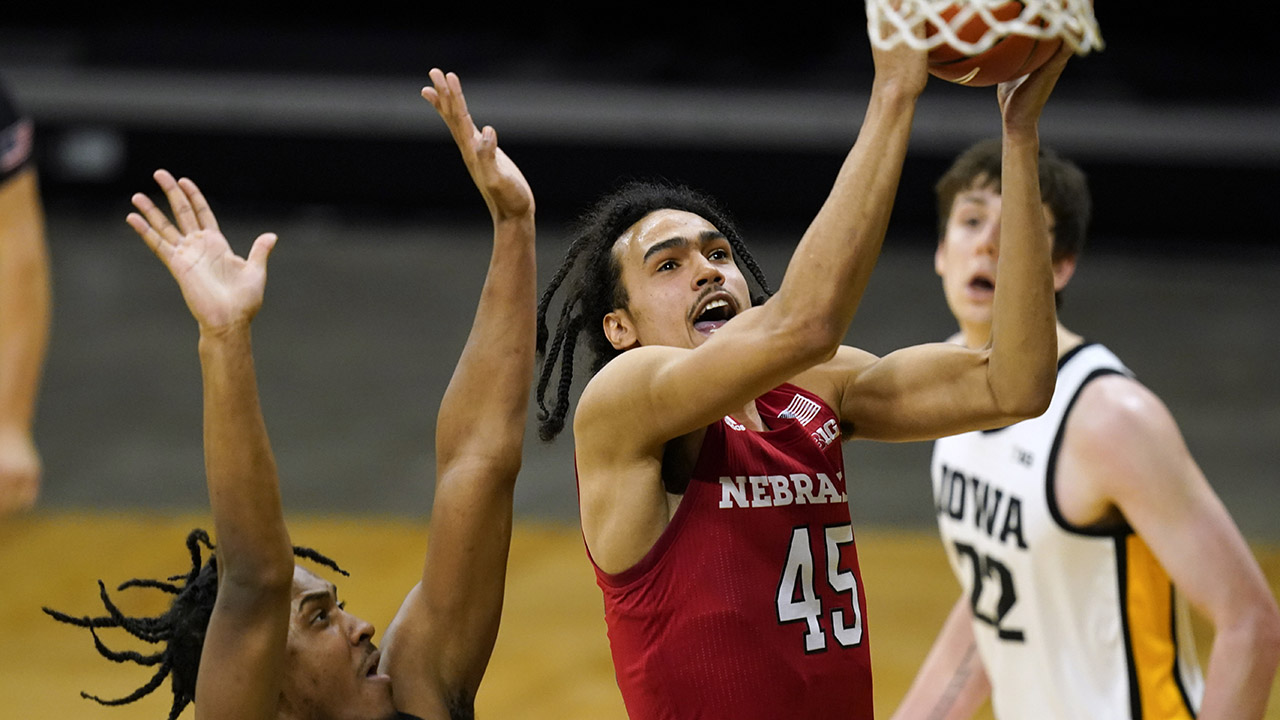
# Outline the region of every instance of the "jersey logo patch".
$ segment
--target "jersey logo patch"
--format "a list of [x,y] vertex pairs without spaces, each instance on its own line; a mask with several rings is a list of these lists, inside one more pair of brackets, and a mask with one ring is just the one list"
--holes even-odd
[[725,416],[724,419],[725,424],[732,429],[738,431],[745,431],[745,426],[739,423],[729,416]]
[[821,406],[816,402],[797,393],[791,402],[778,416],[781,419],[794,418],[803,426],[807,426],[817,415],[821,410]]
[[834,441],[840,437],[839,427],[837,422],[834,418],[828,420],[816,430],[810,434],[811,437],[819,447],[824,450],[828,448]]

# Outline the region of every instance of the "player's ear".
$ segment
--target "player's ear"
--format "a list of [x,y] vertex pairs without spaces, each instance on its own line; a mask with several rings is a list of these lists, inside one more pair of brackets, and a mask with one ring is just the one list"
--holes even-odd
[[638,344],[638,338],[633,320],[625,309],[615,309],[606,315],[603,320],[603,329],[606,337],[614,348],[620,350],[626,350]]
[[1068,255],[1053,261],[1052,266],[1055,292],[1061,292],[1069,282],[1074,273],[1077,263],[1077,258],[1073,255]]

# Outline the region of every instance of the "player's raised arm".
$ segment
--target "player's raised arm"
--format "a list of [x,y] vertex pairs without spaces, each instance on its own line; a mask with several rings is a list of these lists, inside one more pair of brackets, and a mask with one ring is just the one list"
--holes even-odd
[[197,685],[197,710],[202,718],[275,718],[281,691],[294,564],[293,552],[283,518],[276,470],[260,408],[250,342],[250,324],[263,302],[267,258],[277,239],[271,233],[258,237],[246,258],[237,257],[220,231],[208,203],[194,183],[160,170],[154,176],[168,199],[174,218],[173,222],[142,193],[132,198],[139,212],[130,214],[126,220],[172,273],[199,328],[199,346],[204,392],[204,440],[207,483],[217,542],[219,589],[202,650]]
[[1011,409],[1042,411],[1050,400],[1056,378],[1057,345],[1051,234],[1045,212],[1039,178],[1039,119],[1053,89],[1072,54],[1065,42],[1053,59],[1029,76],[1001,84],[997,90],[1002,116],[1002,208],[1000,229],[1002,274],[996,291],[1001,293],[993,307],[990,356],[986,375],[996,412]]
[[501,612],[512,519],[513,487],[519,470],[534,357],[534,314],[536,287],[534,201],[528,182],[499,146],[492,127],[478,128],[471,118],[457,76],[432,69],[431,84],[422,93],[444,119],[491,214],[494,229],[492,254],[470,333],[439,409],[436,438],[436,479],[428,545],[422,580],[408,595],[384,641],[383,670],[392,676],[398,709],[426,717],[443,717],[471,705],[493,648]]
[[1053,393],[1057,356],[1052,245],[1040,191],[1038,119],[1049,96],[1071,53],[1066,47],[1053,60],[1023,79],[1000,85],[998,92],[1004,127],[1001,162],[1002,199],[999,224],[989,229],[996,269],[990,341],[986,347],[973,349],[950,344],[930,344],[903,349],[877,359],[848,350],[838,365],[846,371],[841,396],[842,416],[857,437],[887,440],[918,440],[1005,425],[1043,413]]
[[[795,249],[779,289],[763,306],[747,309],[738,298],[735,317],[695,348],[654,346],[668,343],[635,341],[606,323],[606,332],[616,348],[644,344],[609,363],[583,393],[575,423],[593,427],[595,436],[647,448],[708,425],[809,367],[829,359],[841,343],[857,309],[883,243],[909,141],[916,104],[927,78],[924,53],[903,44],[891,50],[873,49],[876,72],[866,112],[855,143],[843,163],[829,193]],[[715,236],[701,234],[698,227],[653,230],[647,240],[640,225],[635,240],[624,234],[616,252],[623,280],[660,276],[669,259],[699,287],[725,282],[716,254],[705,251],[675,257],[683,247],[710,248]],[[615,412],[620,405],[628,407],[627,413]]]

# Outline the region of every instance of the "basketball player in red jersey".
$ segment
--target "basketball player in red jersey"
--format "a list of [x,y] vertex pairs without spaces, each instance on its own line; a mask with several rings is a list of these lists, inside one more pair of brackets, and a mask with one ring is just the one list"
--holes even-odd
[[[902,46],[873,53],[876,71],[864,123],[827,199],[794,253],[781,287],[766,303],[753,303],[739,260],[763,281],[728,219],[708,198],[684,189],[652,184],[630,185],[599,203],[539,303],[539,351],[544,354],[538,399],[543,408],[541,436],[548,440],[563,428],[576,344],[585,331],[595,373],[582,392],[573,423],[583,536],[602,591],[617,680],[632,720],[711,718],[869,719],[873,715],[867,616],[845,488],[840,439],[923,440],[966,430],[1004,425],[1042,413],[1053,389],[1055,315],[1048,240],[1037,187],[1038,116],[1067,60],[1066,52],[1022,83],[1003,87],[1000,97],[1006,144],[1006,244],[995,312],[998,329],[990,346],[976,351],[942,343],[905,349],[880,358],[841,344],[878,255],[903,163],[917,99],[927,82],[924,53]],[[562,286],[569,289],[554,336],[545,323],[551,299]],[[560,372],[557,403],[549,410],[541,403],[558,359]]]

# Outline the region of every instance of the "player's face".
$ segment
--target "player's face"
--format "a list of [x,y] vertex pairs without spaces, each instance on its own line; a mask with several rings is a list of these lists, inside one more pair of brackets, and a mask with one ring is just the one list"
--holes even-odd
[[[945,298],[962,331],[984,343],[989,335],[995,290],[1001,218],[1001,195],[991,184],[979,181],[955,196],[943,237],[935,252],[935,270],[942,279]],[[1053,217],[1046,204],[1044,211],[1047,224],[1052,234]]]
[[342,609],[334,586],[301,567],[295,567],[294,583],[288,639],[287,669],[283,691],[283,702],[295,711],[295,716],[333,718],[337,720],[382,720],[395,716],[390,677],[378,674],[379,653],[372,643],[374,626]]
[[746,281],[733,259],[731,244],[712,224],[698,215],[684,211],[666,209],[651,212],[622,234],[613,247],[614,258],[620,269],[620,280],[627,293],[627,307],[615,310],[606,317],[605,330],[614,346],[623,349],[641,345],[661,345],[692,348],[701,344],[727,322],[750,306],[750,296]]

